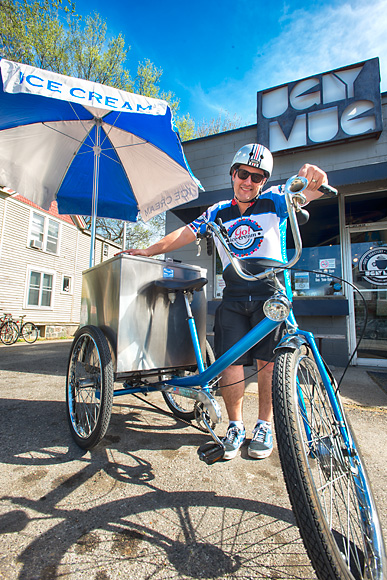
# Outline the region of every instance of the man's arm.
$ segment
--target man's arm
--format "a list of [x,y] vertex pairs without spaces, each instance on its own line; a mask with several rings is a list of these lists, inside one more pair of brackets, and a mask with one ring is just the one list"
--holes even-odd
[[308,181],[308,187],[303,192],[308,202],[315,200],[322,196],[324,194],[317,189],[323,184],[327,184],[328,182],[327,176],[325,172],[315,165],[305,164],[301,168],[297,175],[305,177]]
[[126,253],[130,255],[136,255],[148,257],[151,257],[155,255],[163,254],[180,248],[192,242],[197,238],[188,226],[184,226],[167,235],[159,241],[145,249],[129,249],[118,253]]

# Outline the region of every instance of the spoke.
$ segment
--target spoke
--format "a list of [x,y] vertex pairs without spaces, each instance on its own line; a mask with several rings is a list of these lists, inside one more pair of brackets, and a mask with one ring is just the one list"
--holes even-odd
[[88,437],[93,431],[96,425],[98,418],[100,406],[100,395],[98,398],[96,393],[100,393],[100,375],[101,369],[99,357],[93,340],[89,336],[85,336],[80,339],[79,345],[74,349],[72,358],[71,385],[72,414],[74,428],[80,437]]
[[[366,558],[369,553],[371,541],[364,533],[364,516],[359,505],[359,497],[366,497],[361,482],[354,479],[352,468],[349,459],[343,455],[341,444],[341,435],[326,392],[320,381],[320,377],[316,367],[312,366],[309,359],[301,360],[297,375],[297,388],[299,395],[300,416],[304,424],[305,429],[304,446],[317,493],[328,524],[334,536],[338,536],[346,563],[350,567],[355,567],[363,576],[362,552]],[[368,505],[363,511],[368,512]]]

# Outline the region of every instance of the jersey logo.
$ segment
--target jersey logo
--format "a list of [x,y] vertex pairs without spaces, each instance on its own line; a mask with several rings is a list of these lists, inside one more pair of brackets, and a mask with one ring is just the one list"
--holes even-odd
[[247,218],[239,218],[228,230],[228,234],[231,242],[231,246],[234,254],[240,257],[244,257],[252,255],[261,245],[264,237],[262,233],[262,227],[254,221],[251,221]]

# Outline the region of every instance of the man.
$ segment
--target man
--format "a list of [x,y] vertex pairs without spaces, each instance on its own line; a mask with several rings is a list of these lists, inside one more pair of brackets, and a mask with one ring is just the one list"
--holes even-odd
[[[204,220],[221,218],[231,240],[231,251],[242,260],[246,269],[254,274],[263,270],[257,263],[257,258],[267,258],[287,262],[285,241],[287,214],[284,198],[277,186],[262,192],[263,187],[272,174],[273,159],[269,150],[260,144],[248,144],[241,148],[234,157],[230,170],[234,199],[216,203],[195,221],[172,232],[147,249],[132,249],[125,251],[132,255],[152,256],[173,251],[195,241],[197,231]],[[215,321],[215,353],[218,358],[241,338],[264,317],[262,309],[264,301],[273,293],[265,281],[247,282],[236,275],[223,250],[217,247],[222,262],[225,287],[222,301],[216,312]],[[273,448],[271,424],[273,418],[271,389],[273,366],[272,362],[273,350],[279,338],[278,329],[253,348],[249,354],[257,360],[259,401],[259,414],[248,449],[249,457],[260,459],[270,456]],[[247,436],[243,422],[244,373],[243,366],[250,363],[249,356],[244,356],[223,372],[221,380],[222,393],[229,419],[229,426],[223,442],[225,447],[224,459],[233,459]],[[307,178],[308,186],[304,193],[308,202],[322,196],[318,189],[327,179],[326,174],[316,166],[305,164],[297,174]]]

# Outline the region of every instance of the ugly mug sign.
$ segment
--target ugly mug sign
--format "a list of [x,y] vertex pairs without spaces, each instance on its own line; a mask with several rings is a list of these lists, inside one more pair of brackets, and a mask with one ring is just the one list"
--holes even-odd
[[348,67],[320,74],[271,89],[257,92],[257,113],[258,141],[268,146],[271,151],[282,151],[302,147],[308,147],[328,142],[334,142],[363,137],[379,136],[382,131],[382,120],[380,86],[380,74],[379,59],[375,58]]
[[363,254],[359,260],[358,269],[359,267],[359,274],[368,282],[377,286],[387,287],[387,246],[384,246],[376,248],[370,249]]

